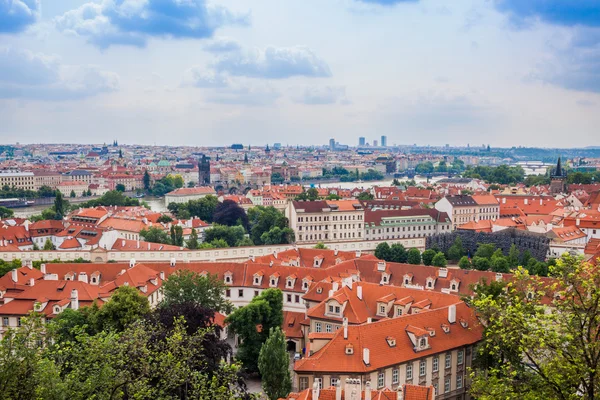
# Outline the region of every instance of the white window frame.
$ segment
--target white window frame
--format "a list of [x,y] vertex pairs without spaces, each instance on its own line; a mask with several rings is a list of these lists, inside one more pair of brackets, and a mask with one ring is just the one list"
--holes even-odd
[[399,370],[398,368],[394,368],[392,371],[392,384],[398,384],[399,382]]
[[321,322],[316,322],[315,325],[315,332],[318,333],[322,332],[322,326]]
[[427,370],[427,365],[426,360],[421,360],[419,366],[419,376],[421,377],[426,376]]
[[464,361],[464,350],[459,350],[457,353],[457,365],[462,365]]
[[462,389],[463,387],[463,376],[462,374],[458,374],[456,378],[456,389]]
[[452,355],[449,353],[448,352],[445,356],[445,369],[447,369],[451,368]]
[[444,381],[444,393],[449,393],[451,389],[451,383],[450,378],[451,377],[447,376]]
[[438,372],[439,370],[439,358],[438,356],[434,356],[432,360],[432,372]]
[[383,371],[379,371],[381,372],[378,372],[378,388],[383,388],[385,385],[385,375]]
[[413,365],[411,364],[407,364],[406,369],[406,380],[412,380],[413,376]]

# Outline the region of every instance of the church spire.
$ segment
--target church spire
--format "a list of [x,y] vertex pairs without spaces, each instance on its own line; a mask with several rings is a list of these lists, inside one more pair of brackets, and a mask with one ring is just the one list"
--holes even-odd
[[564,175],[562,174],[561,157],[559,156],[557,163],[557,165],[555,171],[555,176],[560,176]]

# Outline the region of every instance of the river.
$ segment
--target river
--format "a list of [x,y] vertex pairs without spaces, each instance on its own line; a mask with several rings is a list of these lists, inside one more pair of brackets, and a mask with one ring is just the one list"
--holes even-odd
[[[393,179],[387,179],[389,180],[371,181],[358,183],[356,182],[332,182],[317,184],[314,185],[315,187],[351,189],[358,188],[368,190],[375,186],[391,186]],[[16,217],[26,218],[40,213],[45,209],[52,205],[36,205],[34,206],[19,208],[14,208],[13,210]],[[148,196],[141,199],[149,205],[151,210],[159,212],[163,212],[167,211],[163,197],[160,198],[152,196]],[[418,185],[420,183],[427,185],[427,178],[424,176],[416,176],[414,179]],[[428,183],[433,183],[444,178],[442,177],[431,177]],[[406,177],[398,178],[398,180],[403,181],[408,180],[407,176]]]

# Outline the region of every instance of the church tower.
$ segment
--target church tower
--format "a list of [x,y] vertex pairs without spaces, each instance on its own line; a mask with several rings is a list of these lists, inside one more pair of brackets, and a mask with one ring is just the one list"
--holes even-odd
[[550,190],[551,194],[555,194],[566,193],[566,171],[562,167],[561,163],[561,159],[559,156],[556,167],[551,173],[551,179]]
[[198,165],[199,175],[199,185],[201,186],[205,186],[210,184],[210,158],[203,154],[200,160]]

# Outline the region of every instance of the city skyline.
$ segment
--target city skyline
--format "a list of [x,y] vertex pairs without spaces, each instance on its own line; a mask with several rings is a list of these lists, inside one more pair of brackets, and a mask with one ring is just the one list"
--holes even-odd
[[136,2],[35,1],[4,1],[0,6],[0,115],[3,122],[0,134],[5,143],[99,143],[117,138],[123,143],[204,146],[228,145],[239,142],[326,145],[328,138],[356,147],[360,136],[370,143],[386,135],[388,145],[431,145],[512,147],[516,146],[583,147],[597,145],[596,128],[600,122],[600,75],[596,70],[600,32],[599,6],[586,2],[566,8],[563,1],[530,1],[526,5],[514,0],[444,2],[429,0],[352,0],[287,3],[267,1],[251,5],[239,0],[218,1],[209,5],[199,0],[186,3],[148,1]]

